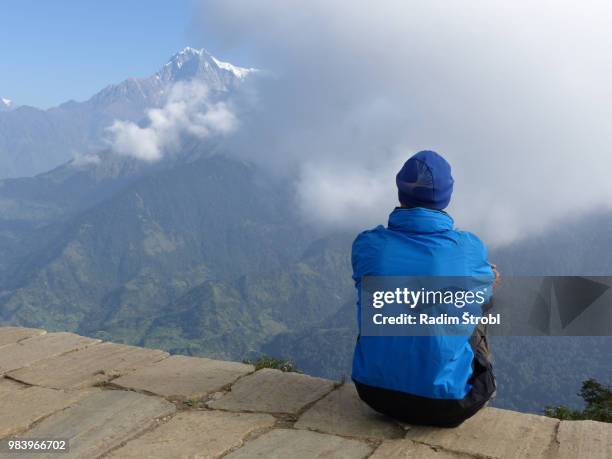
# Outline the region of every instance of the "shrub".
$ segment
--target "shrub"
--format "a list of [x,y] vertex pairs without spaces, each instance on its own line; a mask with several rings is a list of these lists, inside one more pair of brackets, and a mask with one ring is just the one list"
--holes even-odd
[[581,390],[578,394],[585,401],[586,405],[585,409],[581,411],[571,409],[562,405],[554,407],[547,406],[543,413],[547,416],[565,420],[592,420],[604,422],[612,422],[612,389],[610,386],[601,384],[594,379],[588,379],[583,382]]
[[301,373],[300,369],[297,369],[295,365],[292,361],[288,360],[284,360],[278,359],[271,357],[266,356],[262,356],[254,360],[244,360],[243,363],[254,365],[255,369],[258,370],[265,368],[270,368],[280,370],[284,372],[292,372]]

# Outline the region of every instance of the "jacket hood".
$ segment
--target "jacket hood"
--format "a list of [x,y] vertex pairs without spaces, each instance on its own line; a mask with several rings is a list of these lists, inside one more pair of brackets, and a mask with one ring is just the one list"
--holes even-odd
[[420,207],[412,208],[398,208],[393,210],[389,217],[388,228],[392,230],[414,233],[434,233],[452,230],[454,225],[454,221],[451,216],[444,212]]

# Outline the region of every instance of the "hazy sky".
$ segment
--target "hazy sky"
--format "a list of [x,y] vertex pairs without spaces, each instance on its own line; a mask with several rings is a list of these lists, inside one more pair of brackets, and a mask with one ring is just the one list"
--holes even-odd
[[214,37],[230,51],[247,50],[260,66],[273,72],[278,78],[262,80],[258,86],[257,117],[245,117],[234,138],[235,151],[296,177],[298,205],[317,224],[355,228],[384,222],[389,209],[396,203],[394,173],[408,156],[419,149],[436,149],[451,161],[456,179],[455,194],[450,208],[460,227],[476,230],[489,241],[501,243],[596,210],[607,211],[612,207],[612,53],[612,7],[607,1],[591,0],[581,2],[516,0],[511,2],[418,0],[341,1],[315,0],[201,0],[199,22],[202,37]]
[[53,106],[71,99],[84,100],[108,84],[118,82],[130,76],[148,76],[158,70],[172,54],[187,46],[205,46],[214,52],[218,47],[214,38],[209,36],[207,43],[203,43],[200,34],[193,32],[193,16],[194,2],[190,0],[63,0],[51,1],[29,0],[1,0],[0,5],[0,96],[12,99],[15,103],[44,107]]

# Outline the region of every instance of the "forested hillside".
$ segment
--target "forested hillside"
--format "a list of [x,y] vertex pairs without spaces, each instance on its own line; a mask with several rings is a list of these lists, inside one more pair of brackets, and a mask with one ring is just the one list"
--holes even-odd
[[[49,173],[29,179],[11,179],[0,182],[1,227],[0,317],[3,324],[43,327],[52,330],[70,330],[92,336],[165,349],[172,352],[239,360],[265,354],[292,360],[307,372],[334,378],[350,375],[350,360],[355,338],[354,292],[350,275],[350,247],[354,234],[325,235],[303,223],[294,210],[290,185],[267,175],[255,166],[216,154],[213,145],[192,145],[183,155],[153,165],[106,153],[98,163],[85,165],[69,163]],[[574,404],[580,401],[575,395],[586,376],[611,381],[612,342],[607,338],[494,338],[493,345],[500,388],[496,405],[537,412],[547,404]],[[609,254],[612,215],[602,214],[560,225],[543,234],[492,251],[491,256],[503,274],[605,274],[611,266]]]

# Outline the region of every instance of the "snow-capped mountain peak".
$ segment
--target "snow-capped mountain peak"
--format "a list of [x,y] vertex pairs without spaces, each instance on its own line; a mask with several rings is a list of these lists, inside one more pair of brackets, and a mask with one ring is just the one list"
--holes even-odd
[[170,60],[171,60],[179,56],[183,56],[196,55],[201,56],[205,54],[210,54],[203,48],[195,48],[188,46],[187,46],[175,54]]
[[201,57],[205,54],[209,54],[203,49],[198,49],[190,47],[187,47],[173,55],[165,65],[165,67],[172,66],[176,66],[179,68],[181,68],[185,62],[191,59]]
[[154,107],[162,105],[173,83],[193,80],[200,81],[213,91],[227,92],[231,90],[241,83],[251,73],[257,69],[239,67],[217,59],[206,50],[190,47],[186,47],[173,55],[159,71],[147,78],[129,78],[118,84],[108,86],[92,97],[91,102],[99,106],[114,106],[113,110],[120,110],[115,113],[121,118],[121,112],[126,103],[141,110],[147,107]]
[[195,78],[203,78],[207,80],[213,79],[213,86],[225,87],[233,79],[242,80],[249,74],[257,70],[256,69],[239,67],[216,58],[203,48],[199,49],[190,47],[186,47],[174,55],[170,59],[157,74],[160,79],[176,81]]
[[236,66],[230,63],[224,62],[217,59],[213,56],[211,56],[212,60],[214,61],[217,66],[234,74],[238,79],[243,79],[249,75],[249,74],[258,71],[254,68],[245,68]]
[[[107,86],[87,100],[79,102],[73,100],[47,110],[40,110],[32,107],[21,109],[7,97],[0,97],[0,120],[4,126],[23,126],[23,130],[0,129],[0,148],[9,154],[9,159],[0,163],[0,177],[30,175],[42,172],[70,159],[76,154],[78,158],[76,164],[92,166],[98,160],[89,153],[108,148],[109,128],[117,120],[128,123],[145,123],[150,110],[164,108],[175,89],[179,92],[184,88],[187,93],[200,82],[213,102],[223,101],[231,97],[241,97],[240,88],[254,69],[243,68],[218,59],[204,49],[185,47],[169,59],[158,71],[147,77],[128,78],[123,81]],[[40,132],[41,126],[53,126],[53,128]]]

